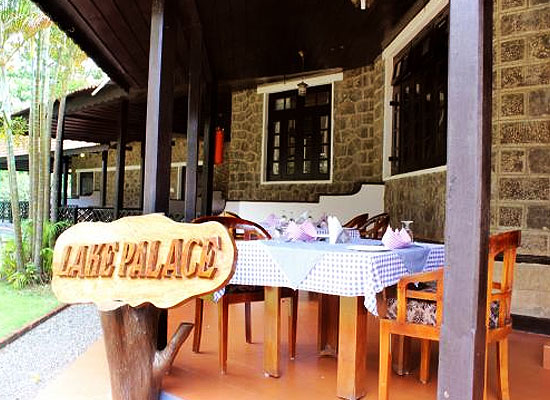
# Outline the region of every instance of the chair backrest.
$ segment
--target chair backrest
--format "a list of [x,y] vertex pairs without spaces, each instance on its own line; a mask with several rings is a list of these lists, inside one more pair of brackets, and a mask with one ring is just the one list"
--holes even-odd
[[270,234],[261,226],[255,222],[231,216],[203,216],[193,220],[192,223],[199,223],[211,221],[219,222],[226,227],[235,240],[266,240],[271,238]]
[[363,227],[366,223],[368,221],[369,215],[368,213],[363,213],[365,214],[361,214],[354,217],[343,225],[344,227],[349,228],[354,228],[358,229]]
[[[517,250],[520,244],[521,232],[518,230],[491,235],[489,241],[488,280],[487,311],[486,323],[489,327],[491,314],[491,306],[494,307],[493,302],[498,302],[498,322],[494,328],[502,328],[511,326],[511,302],[514,270]],[[500,276],[497,278],[495,268],[495,258],[501,254],[503,255],[502,267]]]
[[389,224],[390,220],[390,215],[386,213],[382,213],[368,219],[362,227],[359,227],[361,237],[366,238],[377,239],[381,239],[387,228]]
[[225,210],[218,214],[218,216],[223,217],[232,217],[239,218],[241,217],[237,214],[230,211],[225,211]]

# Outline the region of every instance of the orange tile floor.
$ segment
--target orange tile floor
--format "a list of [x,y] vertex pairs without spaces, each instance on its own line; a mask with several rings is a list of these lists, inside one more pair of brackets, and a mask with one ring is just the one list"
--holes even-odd
[[[244,338],[244,309],[242,305],[231,306],[228,360],[228,373],[224,376],[218,374],[217,347],[217,310],[213,304],[208,304],[205,310],[205,319],[201,354],[194,354],[191,350],[192,337],[188,339],[178,354],[170,375],[164,379],[163,390],[184,400],[198,400],[237,399],[241,400],[274,399],[335,399],[336,381],[336,359],[328,357],[319,357],[316,352],[317,324],[316,320],[317,308],[316,302],[301,294],[299,306],[297,356],[294,361],[289,360],[286,339],[287,328],[285,315],[288,306],[282,306],[283,317],[281,358],[282,376],[277,379],[264,377],[262,370],[263,303],[253,304],[253,344],[246,344]],[[38,400],[83,399],[100,400],[110,399],[108,369],[102,340],[99,340],[38,395]],[[550,370],[542,369],[542,345],[550,342],[550,337],[514,332],[510,337],[510,379],[512,400],[545,400],[549,398],[550,388]],[[432,380],[425,386],[418,381],[417,370],[407,377],[392,376],[390,383],[390,400],[435,399],[437,382],[437,353],[432,358]],[[368,371],[368,391],[366,399],[377,399],[378,333],[377,319],[372,316],[369,320],[368,351],[367,365]],[[180,321],[193,321],[194,301],[177,309],[171,310],[169,316],[170,331]],[[489,383],[490,387],[489,400],[496,400],[495,364],[494,349],[491,349]]]

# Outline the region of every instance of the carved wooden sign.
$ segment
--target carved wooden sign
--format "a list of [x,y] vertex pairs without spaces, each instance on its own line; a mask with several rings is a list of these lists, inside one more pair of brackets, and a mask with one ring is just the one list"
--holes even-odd
[[224,226],[216,222],[197,224],[177,223],[160,214],[150,214],[145,216],[126,217],[110,223],[92,222],[78,224],[65,231],[57,240],[54,251],[52,289],[59,300],[66,303],[94,302],[102,310],[111,310],[126,304],[135,307],[144,303],[151,303],[160,309],[173,307],[190,298],[210,293],[225,285],[233,275],[236,256],[235,242]]

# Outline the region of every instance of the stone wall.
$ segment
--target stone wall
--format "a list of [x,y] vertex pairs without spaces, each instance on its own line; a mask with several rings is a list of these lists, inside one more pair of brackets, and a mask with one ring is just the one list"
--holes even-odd
[[263,96],[254,90],[245,90],[233,93],[232,104],[232,124],[231,149],[229,160],[228,199],[233,200],[295,201],[313,202],[318,200],[320,194],[349,194],[359,189],[360,182],[380,182],[382,177],[382,137],[383,65],[380,58],[370,66],[344,71],[344,80],[334,84],[334,115],[333,170],[332,183],[308,184],[277,184],[261,185],[264,168],[261,164],[263,129]]
[[[127,145],[132,149],[126,152],[124,187],[124,208],[135,208],[140,207],[141,191],[141,142],[132,142]],[[101,153],[85,153],[85,157],[75,156],[71,158],[71,168],[72,172],[71,187],[71,198],[78,198],[77,185],[77,171],[85,169],[94,169],[94,190],[100,191],[101,179],[101,172],[102,158]],[[214,174],[214,190],[218,190],[222,191],[222,196],[226,196],[227,191],[228,163],[227,162],[215,167]],[[184,162],[187,157],[187,144],[184,137],[175,137],[172,149],[172,163]],[[106,198],[107,206],[114,205],[115,171],[108,171],[107,176],[107,196]],[[181,172],[180,167],[173,166],[171,169],[170,188],[170,195],[171,199],[179,199],[179,193],[177,193],[177,184],[178,176]],[[112,149],[108,151],[108,167],[113,169],[116,165],[116,150]],[[200,153],[202,156],[202,141],[199,148]],[[224,150],[227,159],[228,150],[227,146]]]
[[494,62],[493,154],[492,179],[492,230],[499,231],[517,228],[522,229],[522,254],[550,256],[550,2],[546,0],[497,0],[495,9]]
[[400,227],[402,220],[413,220],[412,228],[415,238],[444,241],[446,181],[446,174],[444,171],[424,174],[418,176],[392,179],[385,182],[385,211],[389,213],[391,218],[390,224],[394,227]]
[[[519,250],[520,254],[550,256],[550,68],[550,2],[538,0],[497,0],[495,4],[494,37],[493,143],[492,160],[491,215],[491,230],[495,232],[518,228],[522,230],[522,246]],[[443,239],[445,192],[445,171],[432,176],[415,176],[386,182],[385,208],[391,214],[393,222],[410,218],[416,221],[414,228],[424,237],[436,240]],[[438,218],[433,218],[431,211],[426,213],[417,209],[419,205],[426,210],[433,210]]]

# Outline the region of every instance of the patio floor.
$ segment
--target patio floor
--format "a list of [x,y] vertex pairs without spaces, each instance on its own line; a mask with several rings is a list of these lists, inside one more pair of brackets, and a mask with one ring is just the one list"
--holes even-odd
[[[181,349],[169,376],[164,379],[163,390],[184,400],[227,399],[251,400],[256,399],[336,399],[336,359],[328,357],[319,357],[316,352],[317,328],[317,303],[301,292],[299,306],[297,356],[293,362],[288,359],[286,336],[286,303],[282,308],[283,315],[281,357],[282,376],[277,379],[264,377],[262,370],[263,303],[253,304],[253,344],[246,344],[244,338],[244,309],[242,305],[232,306],[230,313],[228,372],[225,376],[218,375],[217,358],[217,310],[213,304],[207,304],[206,308],[201,355],[191,352],[191,336]],[[109,399],[109,387],[108,368],[101,339],[71,365],[38,396],[37,400],[54,399],[90,400]],[[542,368],[542,345],[550,342],[550,337],[514,332],[510,337],[510,375],[511,397],[515,400],[546,400],[550,391],[550,371]],[[436,399],[436,384],[437,358],[435,354],[432,360],[432,380],[425,386],[418,381],[417,368],[410,376],[400,377],[393,375],[390,384],[390,398],[403,400]],[[370,317],[369,324],[367,368],[368,368],[368,388],[367,399],[377,399],[378,329],[376,318]],[[171,331],[178,321],[191,321],[194,313],[194,301],[170,312],[169,321]],[[490,389],[488,399],[496,400],[495,364],[494,349],[491,348],[489,380]]]

